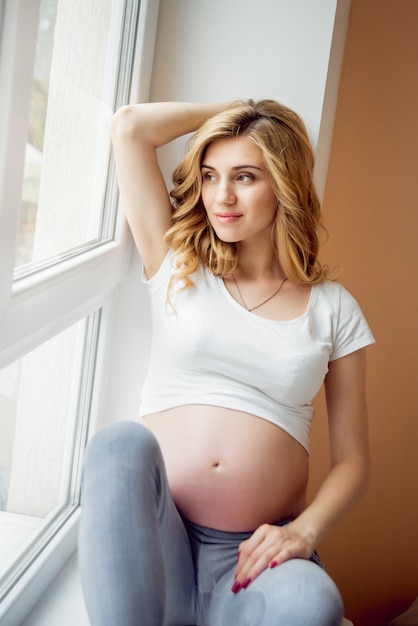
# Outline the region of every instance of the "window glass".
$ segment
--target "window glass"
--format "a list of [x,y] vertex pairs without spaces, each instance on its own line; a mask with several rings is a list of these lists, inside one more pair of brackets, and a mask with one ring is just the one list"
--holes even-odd
[[123,22],[122,3],[109,0],[41,0],[35,61],[20,215],[20,223],[15,264],[17,277],[42,265],[47,259],[56,261],[69,253],[111,239],[113,235],[113,215],[107,215],[106,190],[110,148],[110,125],[117,87],[118,54]]
[[[110,128],[114,110],[129,100],[141,0],[29,0],[16,5],[15,0],[0,0],[0,30],[11,37],[1,37],[1,80],[5,105],[4,127],[10,131],[0,137],[0,160],[5,175],[0,175],[2,224],[8,227],[0,230],[0,256],[6,269],[14,266],[14,279],[26,278],[10,288],[10,272],[0,272],[1,309],[0,327],[0,623],[7,607],[1,601],[18,580],[29,585],[35,577],[36,594],[49,579],[45,572],[56,564],[57,552],[72,549],[79,505],[80,473],[91,413],[95,410],[92,430],[105,418],[98,408],[104,402],[103,375],[110,363],[107,353],[96,372],[96,353],[114,337],[116,289],[125,274],[130,248],[126,239],[117,246],[103,246],[115,237],[117,187],[110,147]],[[100,262],[83,252],[102,245]],[[32,273],[52,265],[54,270],[40,275],[40,280],[31,280]],[[42,575],[30,566],[43,554]],[[70,271],[61,261],[79,254]],[[14,247],[15,220],[19,212],[18,246]],[[13,96],[22,92],[21,109],[14,106]],[[24,7],[37,12],[38,19],[29,18]],[[26,151],[21,150],[21,138],[27,132]],[[22,184],[16,181],[25,164]],[[27,35],[27,45],[22,45],[21,32]],[[25,98],[32,89],[30,108]],[[30,110],[28,120],[20,111]],[[36,54],[31,53],[37,35]],[[59,538],[59,548],[50,541]],[[102,309],[106,323],[101,326]],[[51,554],[43,550],[48,544]]]
[[19,571],[31,560],[39,542],[45,542],[48,536],[47,529],[72,511],[79,503],[79,461],[85,442],[100,315],[96,313],[72,326],[0,371],[0,597],[5,593]]

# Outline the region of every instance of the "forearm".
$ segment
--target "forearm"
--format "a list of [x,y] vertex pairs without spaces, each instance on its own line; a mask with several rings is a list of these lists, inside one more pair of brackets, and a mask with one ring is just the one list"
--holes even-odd
[[122,132],[124,136],[128,135],[133,139],[142,141],[157,148],[181,136],[194,131],[209,118],[228,107],[230,103],[193,103],[163,102],[161,103],[148,103],[124,106],[115,115],[112,128],[112,134],[114,142]]
[[368,477],[368,464],[361,454],[334,465],[318,492],[314,500],[292,523],[281,526],[273,524],[264,524],[257,528],[252,535],[239,546],[239,558],[235,574],[234,592],[246,586],[268,567],[273,568],[289,559],[298,558],[309,559],[317,545],[335,525],[355,504],[361,496],[366,486]]
[[364,493],[368,484],[370,470],[368,461],[361,457],[354,459],[350,459],[335,465],[330,471],[312,502],[301,515],[296,518],[292,525],[295,531],[305,538],[309,543],[314,548],[349,511],[355,506]]

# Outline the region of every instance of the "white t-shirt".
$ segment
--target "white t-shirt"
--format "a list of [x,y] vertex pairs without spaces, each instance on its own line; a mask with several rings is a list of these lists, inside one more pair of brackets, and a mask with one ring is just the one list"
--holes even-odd
[[195,286],[172,296],[173,309],[166,303],[168,283],[173,270],[174,253],[170,250],[159,270],[147,283],[149,291],[153,326],[153,336],[148,374],[142,391],[141,416],[184,405],[199,404],[223,407],[245,412],[274,423],[293,437],[310,452],[309,434],[314,412],[312,400],[319,390],[328,370],[328,363],[374,342],[373,336],[356,301],[340,284],[329,281],[312,286],[307,309],[301,316],[289,321],[272,321],[250,312],[239,305],[228,292],[222,279],[213,275],[202,265],[192,277]]

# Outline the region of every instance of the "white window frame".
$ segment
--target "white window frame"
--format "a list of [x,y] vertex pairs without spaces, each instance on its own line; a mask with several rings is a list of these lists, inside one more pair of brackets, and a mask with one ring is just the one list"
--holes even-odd
[[[111,419],[106,413],[108,382],[116,324],[119,289],[129,269],[132,252],[132,241],[122,212],[118,210],[114,239],[63,260],[13,282],[16,237],[19,224],[19,210],[23,176],[27,128],[20,120],[28,120],[36,44],[40,0],[0,0],[0,285],[0,368],[4,367],[74,323],[101,308],[102,312],[101,326],[89,429],[89,436]],[[0,604],[0,624],[14,626],[21,622],[77,548],[79,510],[77,508]],[[159,0],[141,0],[133,74],[131,80],[131,101],[146,101],[148,97],[159,5]]]

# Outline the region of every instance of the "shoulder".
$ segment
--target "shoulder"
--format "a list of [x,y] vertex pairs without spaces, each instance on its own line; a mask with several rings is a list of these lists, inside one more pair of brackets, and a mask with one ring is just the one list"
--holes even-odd
[[330,280],[325,280],[315,285],[315,288],[319,293],[333,297],[339,297],[342,291],[346,291],[342,284],[338,282]]
[[315,286],[313,307],[315,312],[319,315],[328,316],[332,319],[334,325],[339,326],[354,323],[355,320],[365,321],[361,306],[354,296],[340,283],[333,281],[327,280]]
[[314,286],[316,301],[320,304],[324,305],[342,312],[361,308],[355,298],[341,283],[328,280],[326,280],[321,283]]
[[313,307],[316,315],[323,320],[328,318],[331,331],[333,348],[331,360],[345,355],[367,345],[374,343],[374,338],[359,304],[350,292],[340,283],[331,281],[325,281],[315,287],[315,298]]

